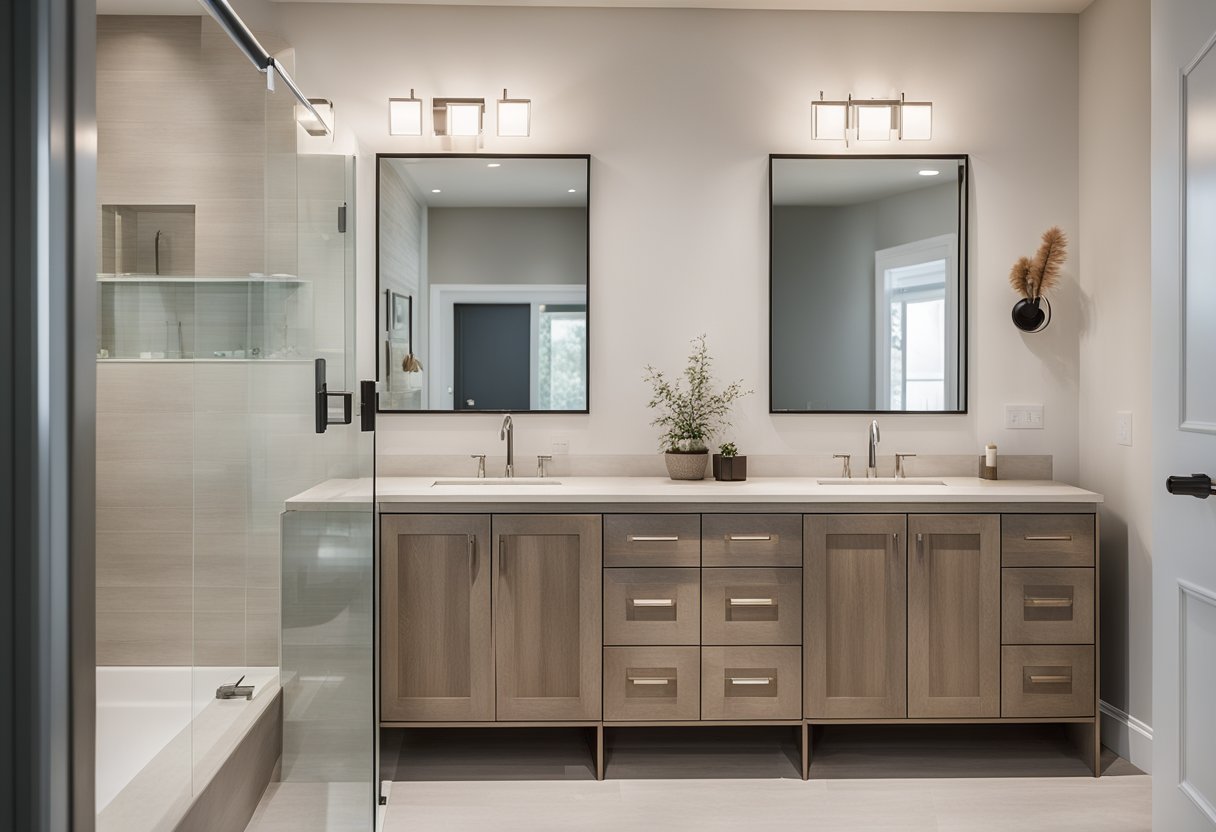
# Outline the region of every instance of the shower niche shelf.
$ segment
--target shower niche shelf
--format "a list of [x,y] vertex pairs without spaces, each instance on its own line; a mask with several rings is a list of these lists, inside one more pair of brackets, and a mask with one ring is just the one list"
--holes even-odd
[[200,276],[196,275],[114,274],[99,274],[98,360],[301,360],[310,356],[313,306],[311,282],[292,275]]

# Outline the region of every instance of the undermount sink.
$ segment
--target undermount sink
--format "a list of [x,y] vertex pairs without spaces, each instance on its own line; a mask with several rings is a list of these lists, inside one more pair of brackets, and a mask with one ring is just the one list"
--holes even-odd
[[487,477],[483,478],[464,478],[438,479],[433,482],[432,487],[443,486],[559,486],[563,483],[559,480],[547,477],[543,478],[537,477]]
[[818,479],[818,485],[841,486],[945,486],[946,482],[939,480],[915,478],[832,478],[832,479]]

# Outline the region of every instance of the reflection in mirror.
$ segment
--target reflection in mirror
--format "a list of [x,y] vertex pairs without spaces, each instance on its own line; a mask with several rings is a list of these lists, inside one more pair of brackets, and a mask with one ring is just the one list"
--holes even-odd
[[771,157],[771,412],[965,412],[965,327],[966,157]]
[[397,412],[444,411],[588,411],[588,210],[589,156],[428,156],[378,156],[378,277],[380,410]]

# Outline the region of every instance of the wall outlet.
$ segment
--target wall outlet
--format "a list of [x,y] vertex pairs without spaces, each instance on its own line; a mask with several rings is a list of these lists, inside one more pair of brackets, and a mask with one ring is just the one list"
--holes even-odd
[[554,455],[564,455],[569,454],[570,448],[569,438],[558,438],[553,440],[552,444],[551,453]]
[[1005,429],[1044,429],[1044,405],[1005,405]]
[[1131,411],[1118,411],[1116,414],[1116,422],[1115,437],[1118,444],[1129,447],[1133,445],[1133,416]]

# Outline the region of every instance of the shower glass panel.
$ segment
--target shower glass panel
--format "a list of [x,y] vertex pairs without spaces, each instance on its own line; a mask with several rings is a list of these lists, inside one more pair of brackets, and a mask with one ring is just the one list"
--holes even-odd
[[[102,16],[98,18],[98,199],[99,225],[97,608],[98,692],[96,782],[99,832],[228,827],[253,811],[253,829],[284,806],[317,805],[303,830],[372,829],[375,805],[372,683],[373,435],[355,424],[332,424],[320,436],[315,429],[315,358],[326,359],[329,390],[355,390],[353,158],[303,155],[294,99],[280,80],[274,91],[211,18],[194,16]],[[292,498],[337,477],[365,484],[339,511],[295,510]],[[290,72],[291,51],[275,55]]]

